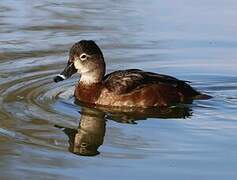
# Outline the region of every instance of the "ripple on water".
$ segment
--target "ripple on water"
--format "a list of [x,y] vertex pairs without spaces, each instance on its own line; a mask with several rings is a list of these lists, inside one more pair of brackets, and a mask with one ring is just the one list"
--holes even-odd
[[[1,179],[13,179],[17,177],[24,179],[42,178],[47,179],[144,179],[152,179],[156,176],[162,179],[198,179],[202,178],[211,179],[236,179],[236,140],[237,94],[236,57],[237,42],[233,38],[236,34],[235,20],[237,14],[235,0],[225,1],[181,1],[138,1],[98,1],[84,0],[80,2],[76,0],[64,1],[53,0],[33,1],[17,1],[1,0],[0,7],[1,18],[0,25],[1,38],[0,43],[0,149],[0,163]],[[144,116],[138,121],[134,122],[130,114],[112,116],[107,113],[106,120],[94,121],[83,113],[83,107],[74,103],[73,93],[74,85],[78,78],[74,76],[66,81],[54,84],[52,78],[62,70],[67,59],[68,50],[73,43],[82,39],[94,39],[102,48],[109,70],[114,70],[128,68],[139,68],[172,75],[181,79],[193,81],[192,86],[215,97],[207,101],[196,101],[192,104],[187,105],[177,119],[171,112],[169,119],[165,116],[173,109],[164,110],[157,118]],[[100,155],[93,158],[78,157],[68,152],[78,153],[78,146],[73,149],[75,140],[79,145],[82,140],[91,140],[99,149]],[[82,143],[84,149],[88,144]],[[104,137],[104,144],[100,145]]]
[[[18,119],[31,121],[33,118],[40,119],[49,123],[61,122],[69,125],[72,119],[78,117],[80,108],[74,104],[73,94],[74,86],[77,76],[61,83],[55,84],[52,79],[59,72],[60,72],[63,66],[55,66],[56,60],[49,61],[41,59],[31,59],[29,58],[18,62],[13,61],[7,62],[3,62],[1,68],[1,74],[8,73],[7,77],[3,77],[0,86],[2,111],[13,119]],[[201,75],[194,75],[191,77],[195,80],[197,79],[201,82],[206,82],[204,83],[195,82],[193,86],[197,86],[197,89],[202,89],[214,96],[214,99],[207,101],[198,101],[193,105],[201,108],[206,108],[208,111],[212,109],[234,109],[236,106],[236,98],[235,93],[237,88],[236,81],[236,77],[232,76],[213,76],[209,75],[205,76]],[[50,59],[56,59],[53,55]],[[18,74],[20,70],[23,74]],[[51,64],[46,64],[47,62]]]
[[[1,75],[0,88],[1,96],[0,100],[1,114],[1,127],[0,133],[18,142],[27,143],[49,147],[58,148],[56,144],[60,144],[60,139],[54,137],[51,133],[56,130],[53,125],[50,127],[46,124],[52,124],[59,123],[71,125],[76,123],[72,119],[69,113],[65,113],[55,108],[55,105],[58,101],[58,96],[59,96],[68,90],[67,89],[72,87],[74,79],[58,84],[53,83],[53,78],[60,70],[55,69],[55,65],[51,65],[56,61],[48,61],[51,63],[46,65],[46,61],[40,61],[43,59],[29,59],[23,60],[23,59],[18,62],[13,61],[7,62],[2,62],[0,67]],[[39,126],[34,126],[38,124]]]

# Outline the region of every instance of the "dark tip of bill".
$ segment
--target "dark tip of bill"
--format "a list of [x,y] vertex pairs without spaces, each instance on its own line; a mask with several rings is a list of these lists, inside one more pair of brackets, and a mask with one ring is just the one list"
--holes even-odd
[[57,75],[54,79],[54,83],[55,81],[56,83],[64,80],[64,78],[58,75],[58,77]]

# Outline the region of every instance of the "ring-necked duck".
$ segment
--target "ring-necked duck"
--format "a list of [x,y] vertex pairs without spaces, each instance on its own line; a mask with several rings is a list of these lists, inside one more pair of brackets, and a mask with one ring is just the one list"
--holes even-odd
[[73,74],[77,72],[81,75],[80,81],[76,86],[74,94],[77,100],[84,103],[106,106],[115,106],[119,107],[123,106],[134,107],[140,107],[144,108],[158,106],[167,106],[179,103],[191,102],[194,99],[207,99],[211,97],[201,93],[193,89],[186,81],[180,80],[170,76],[145,71],[137,69],[119,70],[106,75],[105,74],[105,64],[103,55],[99,47],[95,43],[94,41],[88,40],[82,40],[82,41],[75,43],[70,50],[68,63],[66,67],[59,75],[54,78],[54,82],[65,80]]

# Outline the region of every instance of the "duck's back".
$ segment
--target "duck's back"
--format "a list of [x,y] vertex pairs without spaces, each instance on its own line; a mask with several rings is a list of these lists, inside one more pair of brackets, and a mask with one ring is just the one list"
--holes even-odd
[[185,81],[177,79],[171,76],[154,73],[150,72],[146,72],[138,69],[130,69],[126,70],[122,70],[113,72],[105,76],[103,80],[103,83],[109,90],[114,92],[118,94],[126,94],[138,89],[151,85],[168,86],[169,86],[176,89],[174,90],[181,93],[188,98],[191,98],[196,96],[200,94],[200,93],[195,90]]

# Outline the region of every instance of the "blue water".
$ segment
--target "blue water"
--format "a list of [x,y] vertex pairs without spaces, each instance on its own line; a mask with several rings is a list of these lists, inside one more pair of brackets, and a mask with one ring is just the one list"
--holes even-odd
[[[133,1],[113,1],[105,0],[99,1],[85,0],[79,2],[75,0],[63,1],[54,0],[28,1],[1,0],[0,5],[0,144],[0,179],[136,179],[229,179],[236,179],[237,153],[237,145],[236,141],[237,133],[237,59],[237,42],[235,38],[237,33],[237,26],[235,22],[237,18],[237,2],[233,0],[221,1],[208,0],[190,1],[186,0],[174,1],[147,1],[143,0]],[[69,80],[55,84],[52,78],[63,69],[68,58],[68,52],[73,43],[83,39],[92,39],[102,48],[107,65],[107,72],[120,69],[139,68],[149,71],[167,74],[192,82],[193,87],[212,96],[211,100],[197,101],[185,106],[189,111],[190,115],[185,118],[177,117],[144,117],[140,120],[134,122],[118,120],[107,118],[105,130],[100,132],[104,143],[98,147],[99,154],[95,156],[82,156],[74,154],[69,150],[69,137],[59,128],[55,125],[77,130],[82,117],[79,112],[83,109],[74,103],[73,96],[73,88],[80,77],[74,76]]]

